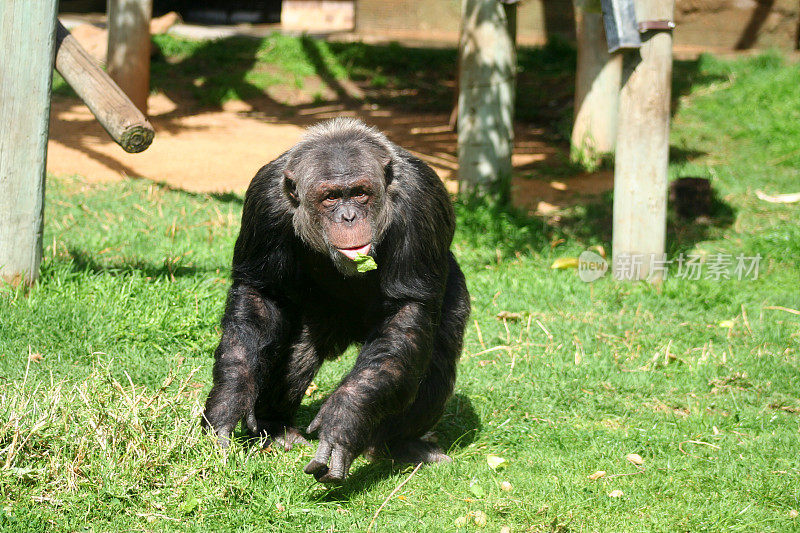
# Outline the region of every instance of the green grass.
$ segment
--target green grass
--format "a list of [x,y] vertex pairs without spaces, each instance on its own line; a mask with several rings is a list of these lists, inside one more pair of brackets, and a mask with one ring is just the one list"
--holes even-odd
[[[573,272],[549,269],[555,257],[575,255],[593,243],[608,246],[610,198],[565,210],[559,218],[529,218],[491,203],[464,200],[457,204],[459,226],[453,247],[466,273],[474,304],[455,393],[436,432],[455,463],[420,469],[384,506],[374,523],[375,531],[455,531],[457,518],[479,510],[487,514],[486,532],[508,525],[515,531],[800,531],[800,495],[800,316],[773,307],[800,309],[800,206],[763,203],[753,191],[796,192],[800,166],[800,69],[771,55],[733,62],[707,57],[677,66],[672,175],[710,177],[718,202],[708,225],[670,220],[671,253],[763,255],[758,280],[668,280],[661,286],[619,283],[607,278],[585,285]],[[411,470],[358,460],[344,486],[326,490],[301,472],[312,450],[278,452],[237,444],[225,455],[198,431],[198,416],[206,393],[242,203],[237,195],[196,195],[137,180],[107,185],[88,184],[78,177],[49,177],[42,279],[32,290],[0,288],[0,529],[11,531],[223,530],[332,531],[365,530],[392,490],[409,477]],[[315,381],[320,388],[305,400],[298,422],[307,423],[354,359],[354,353],[326,366]],[[490,453],[507,459],[507,467],[494,472],[486,465]],[[625,459],[630,452],[643,456],[638,468]],[[601,469],[607,476],[594,482],[586,477]],[[359,55],[385,52],[360,45]],[[500,489],[503,480],[513,484],[510,493]],[[518,314],[499,321],[501,310]],[[344,74],[355,71],[358,55]]]

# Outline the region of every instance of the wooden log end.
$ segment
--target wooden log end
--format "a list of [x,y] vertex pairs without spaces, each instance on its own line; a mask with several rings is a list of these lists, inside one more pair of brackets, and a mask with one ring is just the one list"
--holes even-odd
[[124,150],[129,153],[140,153],[150,146],[154,138],[154,130],[149,125],[143,125],[139,124],[127,128],[122,134],[119,143]]

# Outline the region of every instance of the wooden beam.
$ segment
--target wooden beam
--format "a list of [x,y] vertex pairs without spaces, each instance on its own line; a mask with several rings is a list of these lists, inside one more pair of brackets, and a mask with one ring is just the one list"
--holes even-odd
[[59,21],[57,28],[57,34],[55,67],[89,108],[114,141],[118,143],[126,152],[135,153],[143,151],[151,144],[154,137],[153,128],[142,113],[104,71],[97,66],[95,62]]
[[516,26],[515,5],[504,5],[497,0],[463,0],[462,9],[461,53],[460,62],[458,129],[458,144],[460,189],[467,191],[498,193],[506,198],[510,193],[511,163],[514,136],[513,125],[516,61],[515,42]]
[[52,74],[54,54],[57,0],[3,0],[0,4],[0,105],[0,186],[0,278],[13,283],[33,283],[38,277],[41,260],[45,177]]
[[[616,149],[613,224],[613,271],[615,276],[627,279],[647,279],[650,272],[651,258],[660,259],[665,252],[668,160],[672,65],[672,35],[670,31],[649,31],[642,35],[642,46],[640,53],[632,52],[626,54],[623,70],[623,82],[620,98],[619,129]],[[673,20],[674,0],[636,0],[637,21]],[[633,266],[633,271],[626,271],[627,264],[638,257],[643,264]],[[660,273],[655,270],[653,280],[660,280]]]
[[147,114],[147,99],[150,88],[150,55],[151,51],[150,30],[150,22],[152,14],[152,0],[108,0],[108,34],[107,71],[111,77],[142,113]]
[[613,153],[616,141],[622,61],[622,53],[608,54],[605,32],[599,0],[575,0],[575,11],[577,42],[577,64],[573,127],[571,139],[571,157],[573,161],[584,165],[589,168],[597,167],[606,155]]

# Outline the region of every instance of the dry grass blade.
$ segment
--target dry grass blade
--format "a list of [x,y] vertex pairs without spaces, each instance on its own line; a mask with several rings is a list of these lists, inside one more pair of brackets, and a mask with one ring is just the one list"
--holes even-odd
[[781,306],[765,306],[764,309],[774,310],[778,310],[786,312],[797,315],[800,315],[800,311],[795,309],[785,307]]
[[423,463],[418,463],[416,467],[412,471],[407,478],[396,487],[389,495],[379,507],[373,516],[371,521],[367,529],[367,533],[370,533],[377,518],[380,513],[385,506],[398,491],[408,482],[419,469]]
[[760,190],[756,190],[756,196],[762,200],[771,203],[791,203],[800,202],[800,193],[781,194],[775,195],[768,195]]

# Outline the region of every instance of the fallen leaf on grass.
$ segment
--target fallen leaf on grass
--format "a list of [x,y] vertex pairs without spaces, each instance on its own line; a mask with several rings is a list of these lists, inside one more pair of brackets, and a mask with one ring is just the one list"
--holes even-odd
[[466,526],[467,522],[467,520],[466,516],[459,516],[455,521],[455,525],[457,528],[461,528]]
[[505,492],[510,492],[513,488],[512,484],[511,483],[507,481],[503,481],[500,485],[501,490]]
[[469,487],[470,492],[477,498],[482,498],[485,496],[485,492],[483,488],[479,485],[478,484],[474,484]]
[[179,507],[179,512],[184,515],[190,514],[196,510],[199,505],[199,500],[194,496],[189,496]]
[[611,491],[608,495],[609,497],[614,498],[618,498],[623,496],[624,492],[622,490],[616,489]]
[[313,382],[311,382],[309,386],[307,388],[305,392],[305,396],[311,396],[314,392],[318,390],[318,386]]
[[489,467],[493,470],[497,470],[505,467],[507,462],[504,458],[494,455],[488,455],[486,459],[487,459],[487,463]]
[[593,245],[588,248],[589,251],[593,251],[595,252],[603,258],[607,258],[605,248],[601,245]]
[[606,476],[606,471],[600,470],[599,470],[588,476],[589,479],[593,481],[597,480],[605,476]]
[[4,472],[22,481],[33,481],[44,471],[41,469],[21,467],[8,467]]
[[36,362],[36,363],[40,362],[43,358],[43,355],[37,352],[38,353],[29,353],[29,361]]
[[788,514],[790,518],[795,519],[793,518],[798,518],[800,515],[797,510],[793,509],[791,509]]
[[473,521],[477,526],[482,527],[486,525],[487,521],[487,516],[484,512],[480,511],[475,511],[472,513]]
[[579,261],[577,257],[562,257],[555,260],[551,265],[550,269],[560,269],[577,268]]
[[633,453],[626,455],[626,459],[630,462],[636,465],[639,465],[643,464],[643,459],[640,455]]

